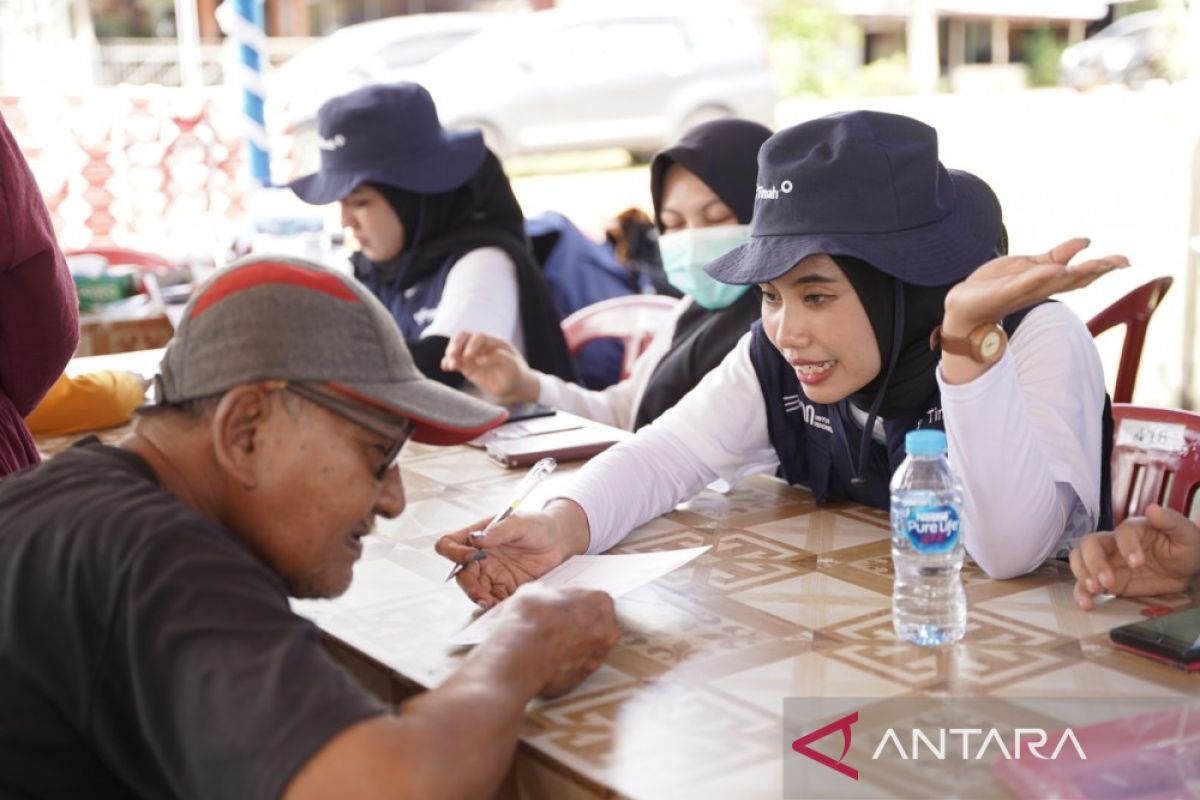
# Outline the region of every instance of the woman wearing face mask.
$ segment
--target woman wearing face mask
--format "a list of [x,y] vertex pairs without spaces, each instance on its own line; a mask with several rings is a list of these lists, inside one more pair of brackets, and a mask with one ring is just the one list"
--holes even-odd
[[532,368],[509,343],[484,333],[461,333],[451,338],[441,369],[461,372],[473,383],[503,403],[535,401],[621,428],[638,429],[669,409],[727,354],[759,315],[759,301],[745,286],[732,286],[715,281],[703,272],[703,264],[745,242],[752,209],[757,150],[771,134],[766,127],[746,120],[728,119],[704,123],[688,131],[677,144],[656,154],[651,166],[651,191],[664,266],[669,281],[685,295],[670,323],[659,330],[626,379],[602,391],[591,391]]
[[415,82],[366,87],[326,102],[318,112],[321,154],[321,171],[292,182],[289,187],[304,201],[315,204],[341,201],[343,225],[353,232],[361,248],[351,258],[355,274],[392,312],[420,369],[429,377],[456,387],[464,382],[461,374],[439,368],[449,338],[465,329],[484,331],[509,344],[540,370],[569,380],[575,375],[549,291],[526,243],[522,213],[498,160],[484,145],[480,131],[453,132],[442,129],[430,94]]
[[[1083,322],[1048,295],[1082,286],[1127,261],[1115,256],[1066,266],[1088,241],[1077,238],[1035,257],[995,255],[1004,248],[1000,205],[987,184],[968,173],[945,169],[938,160],[936,132],[914,119],[875,112],[849,112],[813,120],[775,134],[762,148],[751,237],[747,244],[709,264],[707,273],[733,284],[756,284],[761,292],[762,320],[691,394],[635,437],[589,462],[543,511],[515,515],[474,544],[488,549],[488,558],[459,573],[460,583],[473,598],[491,604],[574,553],[606,551],[631,529],[671,509],[718,476],[732,482],[754,472],[774,472],[811,490],[818,501],[839,497],[887,509],[888,481],[904,456],[904,434],[911,429],[945,427],[950,458],[965,485],[964,535],[967,552],[993,578],[1021,575],[1111,518],[1104,440],[1107,403],[1099,357]],[[474,550],[461,530],[438,541],[439,553],[464,562]]]

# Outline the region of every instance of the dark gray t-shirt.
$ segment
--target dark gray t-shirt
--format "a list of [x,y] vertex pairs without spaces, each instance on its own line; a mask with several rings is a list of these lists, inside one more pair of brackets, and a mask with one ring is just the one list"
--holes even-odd
[[48,463],[0,481],[0,797],[118,797],[275,798],[301,766],[341,730],[386,710],[321,651],[314,626],[289,610],[284,583],[236,537],[161,490],[149,466],[136,455],[93,442],[67,450]]

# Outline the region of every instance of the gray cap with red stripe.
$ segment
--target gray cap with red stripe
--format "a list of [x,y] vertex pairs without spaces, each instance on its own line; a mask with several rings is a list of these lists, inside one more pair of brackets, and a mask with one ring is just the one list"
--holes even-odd
[[194,293],[160,365],[158,402],[169,405],[219,394],[237,385],[272,380],[318,383],[377,408],[382,415],[402,417],[414,422],[413,440],[433,444],[462,443],[503,422],[508,414],[502,409],[428,379],[417,368],[399,330],[387,309],[356,280],[310,262],[286,257],[252,256],[215,273]]

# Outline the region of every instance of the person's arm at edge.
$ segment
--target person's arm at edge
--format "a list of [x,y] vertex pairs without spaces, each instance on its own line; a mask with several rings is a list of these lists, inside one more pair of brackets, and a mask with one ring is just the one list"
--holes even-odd
[[1113,532],[1097,532],[1084,537],[1070,553],[1069,562],[1076,581],[1073,594],[1082,610],[1091,610],[1094,605],[1093,595],[1104,592],[1119,596],[1149,596],[1186,591],[1190,583],[1200,576],[1200,526],[1173,509],[1151,503],[1145,510],[1144,516],[1127,518]]
[[27,415],[57,379],[79,343],[79,322],[77,301],[74,285],[64,256],[57,243],[48,212],[32,174],[6,123],[0,116],[0,386],[22,416]]

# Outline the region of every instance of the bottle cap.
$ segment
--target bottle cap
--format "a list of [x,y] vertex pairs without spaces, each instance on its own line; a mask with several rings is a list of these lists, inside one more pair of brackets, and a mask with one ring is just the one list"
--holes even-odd
[[915,430],[907,433],[905,439],[905,446],[907,454],[913,456],[939,456],[946,452],[947,446],[945,433],[940,430]]

